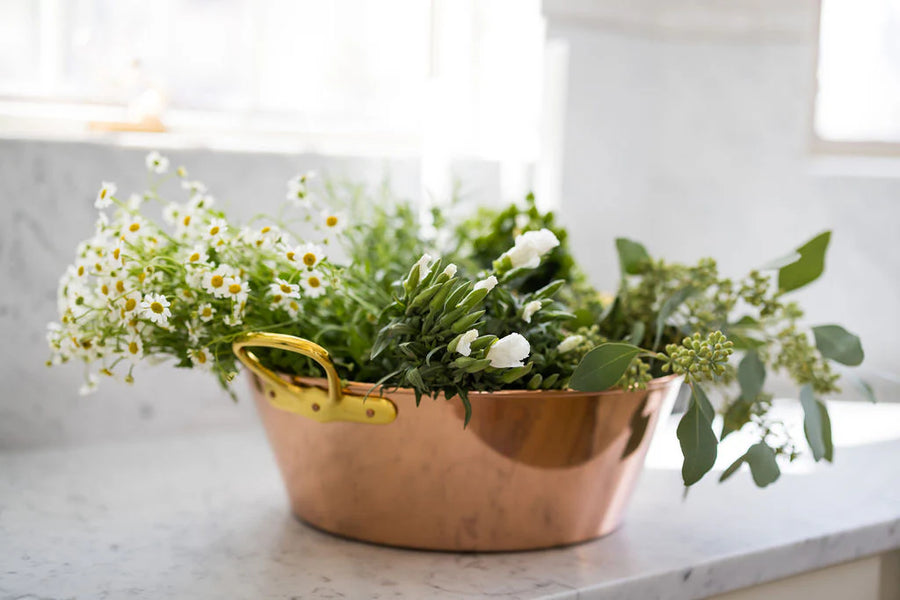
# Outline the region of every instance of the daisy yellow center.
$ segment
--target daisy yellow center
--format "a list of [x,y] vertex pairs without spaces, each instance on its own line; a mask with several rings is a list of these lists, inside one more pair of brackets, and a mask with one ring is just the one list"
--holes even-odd
[[133,341],[131,343],[130,341],[128,348],[130,353],[135,354],[137,354],[139,350],[139,346],[138,346],[137,342]]
[[261,229],[261,233],[264,234],[269,233],[267,232],[271,231],[271,227],[267,226]]
[[212,315],[212,311],[211,307],[204,307],[202,314],[203,317],[209,317]]
[[210,235],[216,235],[218,234],[220,230],[219,226],[215,226],[210,229]]
[[196,354],[196,358],[199,363],[201,364],[205,364],[207,360],[207,358],[205,354],[206,353],[201,351]]
[[335,216],[328,216],[326,219],[326,225],[329,227],[335,227],[338,223],[338,218]]
[[183,221],[182,221],[184,226],[188,226],[190,224],[191,220],[191,215],[188,215],[184,217]]
[[280,288],[283,293],[288,294],[292,292],[292,289],[290,285],[284,284],[280,284]]
[[116,288],[117,292],[122,293],[124,293],[125,286],[123,281],[119,280],[116,284]]
[[128,298],[125,305],[125,310],[129,312],[134,310],[136,306],[136,300],[133,298]]
[[103,295],[108,295],[109,291],[108,285],[104,284],[101,287],[101,291]]
[[299,305],[294,301],[291,301],[290,304],[290,308],[293,310],[297,310],[299,309]]
[[308,266],[313,266],[316,262],[316,258],[315,254],[309,252],[304,255],[302,259],[304,263]]
[[292,251],[288,251],[286,254],[286,256],[288,260],[293,261],[295,256],[295,253]]
[[105,199],[108,191],[106,188],[103,188],[100,193],[100,197],[101,199]]
[[140,228],[142,226],[138,223],[132,223],[129,227],[129,231],[133,232],[137,232]]
[[238,284],[231,284],[228,289],[231,294],[237,294],[241,291],[242,287]]
[[275,295],[273,298],[273,302],[278,303],[284,298],[279,294],[280,295]]
[[114,250],[113,255],[115,259],[118,259],[119,258],[121,251],[122,250],[118,247]]
[[151,311],[157,314],[162,314],[164,310],[164,309],[163,305],[159,302],[153,302],[150,306]]
[[218,275],[213,275],[210,280],[210,285],[215,288],[219,288],[224,284],[224,280],[222,276]]
[[310,287],[315,288],[321,287],[321,283],[318,277],[313,276],[308,279],[308,283]]
[[189,262],[195,262],[199,260],[200,256],[198,252],[194,252],[189,258]]
[[77,272],[79,276],[83,276],[85,271],[84,266],[82,265],[78,267],[78,271]]

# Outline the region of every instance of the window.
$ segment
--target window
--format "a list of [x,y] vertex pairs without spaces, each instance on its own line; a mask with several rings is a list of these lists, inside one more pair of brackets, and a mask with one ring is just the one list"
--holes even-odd
[[51,110],[89,115],[88,120],[132,120],[158,115],[173,130],[241,131],[404,140],[412,149],[436,144],[451,155],[532,160],[537,156],[540,112],[543,27],[538,0],[188,0],[4,0],[0,5],[0,102],[21,110]]
[[818,73],[818,90],[815,109],[815,130],[819,139],[827,142],[900,143],[900,0],[821,0],[820,39]]

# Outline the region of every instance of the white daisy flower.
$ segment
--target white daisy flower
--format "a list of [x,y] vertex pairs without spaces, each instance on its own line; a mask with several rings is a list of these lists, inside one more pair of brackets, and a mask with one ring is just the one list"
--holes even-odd
[[197,314],[201,321],[206,322],[210,322],[213,318],[217,310],[209,303],[204,303],[199,306],[197,310]]
[[280,296],[283,298],[292,298],[296,299],[301,297],[299,291],[300,286],[296,284],[292,284],[280,278],[276,278],[274,283],[270,284],[269,287],[270,294],[274,296]]
[[307,296],[311,298],[316,298],[325,293],[326,283],[322,274],[317,271],[311,271],[304,274],[300,280],[300,284],[303,288]]
[[182,181],[181,185],[183,189],[188,190],[191,196],[202,195],[207,192],[207,186],[203,183],[199,181],[193,180],[195,181]]
[[468,357],[471,353],[471,344],[479,335],[477,329],[471,329],[462,334],[457,342],[456,351],[463,356]]
[[287,191],[286,198],[304,207],[309,207],[310,203],[308,197],[308,182],[316,176],[313,172],[309,172],[297,176],[289,180],[287,184]]
[[287,252],[286,255],[289,260],[302,263],[307,268],[312,269],[326,257],[325,249],[321,245],[310,243],[306,243],[297,246]]
[[198,266],[203,265],[207,265],[209,258],[205,247],[197,245],[190,249],[185,253],[184,264],[187,265],[193,265]]
[[534,300],[525,304],[522,315],[522,319],[527,323],[531,323],[531,320],[534,314],[541,308],[542,304],[541,300]]
[[91,394],[95,392],[98,386],[99,382],[99,378],[93,373],[89,373],[86,377],[85,381],[79,389],[78,393],[82,396],[86,396]]
[[183,166],[179,166],[176,170],[176,175],[180,178],[185,178],[188,176],[188,172],[186,168]]
[[212,220],[205,229],[205,239],[214,242],[221,240],[228,227],[227,222],[223,219],[218,218]]
[[176,203],[169,203],[163,208],[162,215],[164,222],[174,227],[178,222],[181,211],[181,206]]
[[510,368],[519,367],[524,365],[524,361],[528,356],[530,352],[530,345],[525,337],[518,333],[512,333],[496,341],[489,349],[486,358],[490,360],[490,366],[497,368]]
[[97,195],[94,205],[96,209],[104,209],[112,205],[113,197],[117,190],[117,186],[111,182],[102,182],[102,186]]
[[498,279],[492,275],[487,278],[478,282],[473,286],[473,290],[486,289],[489,293],[498,283]]
[[170,303],[164,295],[151,293],[144,296],[141,306],[141,316],[151,321],[157,325],[163,327],[168,326],[168,320],[171,315],[171,311],[169,309]]
[[204,290],[217,297],[226,297],[228,294],[226,284],[226,280],[231,280],[234,276],[234,271],[228,264],[221,264],[213,271],[205,273],[201,284]]
[[128,337],[125,349],[125,353],[132,362],[137,363],[143,356],[143,345],[141,337],[137,334],[133,334]]
[[141,309],[142,297],[141,292],[134,290],[132,290],[121,297],[117,302],[120,308],[120,315],[125,319],[131,319]]
[[249,283],[233,276],[232,278],[227,278],[224,283],[225,292],[225,296],[233,299],[238,304],[244,303],[248,296],[250,289]]
[[120,239],[131,242],[136,240],[146,234],[148,230],[146,221],[144,221],[141,217],[129,215],[129,218],[122,223]]
[[341,233],[347,225],[347,219],[345,211],[326,211],[322,213],[322,224],[326,231],[335,234]]
[[209,210],[215,203],[213,196],[205,194],[196,194],[192,196],[187,204],[193,210]]
[[158,174],[163,174],[167,172],[169,167],[169,159],[162,155],[157,151],[151,151],[146,157],[145,161],[148,171]]
[[127,209],[134,211],[139,210],[145,199],[145,198],[142,194],[132,193],[126,202]]
[[197,348],[195,349],[189,349],[188,354],[193,365],[195,367],[203,369],[211,369],[213,366],[213,360],[211,354],[207,348]]
[[581,335],[570,335],[561,341],[557,347],[557,350],[561,353],[566,353],[575,349],[584,342],[585,338]]

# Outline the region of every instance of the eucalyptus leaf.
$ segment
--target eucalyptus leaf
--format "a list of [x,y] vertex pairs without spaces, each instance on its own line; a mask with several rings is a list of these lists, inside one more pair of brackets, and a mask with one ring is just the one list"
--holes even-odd
[[857,366],[863,362],[864,354],[859,337],[849,332],[839,325],[823,325],[812,328],[817,347],[823,357],[850,366]]
[[815,398],[811,385],[807,384],[800,389],[800,401],[804,411],[804,432],[813,453],[814,460],[818,461],[824,458],[831,463],[833,459],[833,445],[831,437],[831,430],[830,419],[825,404]]
[[807,285],[818,278],[824,270],[825,255],[830,239],[831,231],[825,231],[812,239],[796,250],[800,257],[795,261],[780,268],[778,274],[778,287],[783,292],[791,291]]
[[745,462],[746,458],[746,453],[737,459],[727,468],[723,472],[719,479],[720,483],[725,481],[738,471],[741,466]]
[[639,345],[642,341],[644,337],[646,329],[644,322],[640,321],[635,321],[632,327],[631,333],[629,336],[627,341],[631,344],[635,345]]
[[723,418],[723,428],[719,439],[721,440],[731,433],[739,430],[750,420],[753,403],[747,401],[742,398],[739,398],[730,405]]
[[581,391],[603,391],[615,385],[626,371],[635,357],[643,351],[639,347],[625,343],[604,343],[594,348],[585,355],[571,377],[569,385],[573,389]]
[[780,469],[777,463],[775,451],[764,442],[760,442],[750,447],[744,456],[745,462],[749,465],[753,479],[757,486],[764,487],[776,481],[780,476]]
[[851,380],[864,397],[864,398],[873,403],[878,402],[873,389],[868,382],[856,376],[850,376]]
[[685,486],[692,485],[701,479],[714,465],[717,454],[717,445],[718,441],[712,429],[711,422],[701,407],[702,400],[698,399],[697,391],[698,386],[694,385],[691,400],[687,410],[682,417],[677,428],[677,434],[684,458],[682,469],[682,475]]
[[624,238],[616,238],[615,243],[619,258],[620,265],[623,276],[626,274],[635,275],[641,272],[640,266],[651,259],[644,246],[637,242]]
[[673,293],[663,304],[657,316],[656,323],[656,332],[653,345],[654,349],[659,345],[666,322],[669,318],[685,300],[695,293],[696,289],[690,286],[686,286]]
[[765,366],[760,358],[758,353],[754,351],[747,352],[739,364],[737,375],[741,390],[741,397],[748,402],[753,402],[758,397],[762,390],[766,376]]

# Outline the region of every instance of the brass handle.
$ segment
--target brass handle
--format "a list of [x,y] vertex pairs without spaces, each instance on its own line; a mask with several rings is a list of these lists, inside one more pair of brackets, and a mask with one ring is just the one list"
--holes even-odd
[[[263,392],[274,407],[323,422],[342,421],[376,424],[386,424],[396,420],[397,408],[389,399],[373,395],[366,397],[345,393],[342,389],[340,380],[326,350],[313,342],[290,335],[260,332],[242,334],[233,343],[232,348],[237,358],[263,382]],[[314,387],[303,387],[282,378],[260,363],[259,359],[250,351],[249,347],[269,347],[299,353],[316,361],[325,370],[328,383],[328,392]]]

